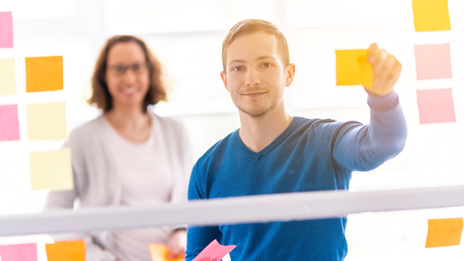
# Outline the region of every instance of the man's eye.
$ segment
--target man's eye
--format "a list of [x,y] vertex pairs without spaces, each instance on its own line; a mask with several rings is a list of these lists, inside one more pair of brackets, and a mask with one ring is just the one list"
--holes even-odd
[[268,62],[264,63],[263,62],[262,67],[263,67],[267,68],[272,66],[272,64],[270,63],[266,63]]
[[233,70],[236,71],[241,71],[245,68],[241,66],[236,66],[238,67],[234,67]]

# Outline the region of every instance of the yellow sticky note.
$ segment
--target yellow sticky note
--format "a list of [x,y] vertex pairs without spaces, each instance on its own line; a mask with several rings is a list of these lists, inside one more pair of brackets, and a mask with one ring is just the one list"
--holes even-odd
[[373,84],[373,73],[372,68],[370,64],[367,59],[368,50],[364,49],[356,49],[352,50],[336,50],[336,85],[362,85],[366,87],[371,87]]
[[52,91],[59,90],[63,89],[63,61],[62,56],[53,56],[51,57],[33,57],[25,59],[26,69],[26,92],[31,92]]
[[0,59],[0,95],[9,95],[16,94],[16,90],[15,69],[15,65],[14,58],[6,58],[4,59]]
[[46,140],[65,139],[66,137],[65,103],[51,103],[49,104],[27,104],[28,130],[28,140]]
[[447,0],[413,0],[413,8],[415,29],[417,32],[432,31],[451,30],[449,13]]
[[46,252],[48,261],[85,261],[85,242],[82,240],[75,241],[67,241],[57,242],[53,244],[45,244]]
[[169,251],[166,245],[162,244],[149,243],[150,254],[153,261],[182,261],[184,260],[185,254],[184,254],[177,258],[173,259],[167,259],[167,254],[168,256]]
[[57,191],[62,190],[73,190],[73,179],[71,161],[71,153],[69,148],[64,148],[56,151],[34,152],[30,152],[30,168],[32,189],[35,190],[48,189]]
[[463,218],[451,218],[449,219],[436,219],[428,220],[428,231],[426,243],[426,248],[437,247],[452,246],[460,244],[463,227]]

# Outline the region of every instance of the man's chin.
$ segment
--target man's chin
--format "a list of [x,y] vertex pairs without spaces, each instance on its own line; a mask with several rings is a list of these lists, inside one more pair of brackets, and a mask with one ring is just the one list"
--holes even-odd
[[269,110],[270,109],[265,108],[255,109],[239,108],[241,107],[237,108],[243,113],[248,115],[253,118],[260,118],[264,117]]

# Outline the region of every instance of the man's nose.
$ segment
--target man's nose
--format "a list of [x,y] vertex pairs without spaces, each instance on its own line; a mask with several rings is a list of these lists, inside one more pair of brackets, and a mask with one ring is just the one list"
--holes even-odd
[[260,84],[261,82],[259,76],[259,74],[255,71],[257,70],[249,69],[248,68],[246,75],[246,80],[245,84],[248,86],[256,86]]

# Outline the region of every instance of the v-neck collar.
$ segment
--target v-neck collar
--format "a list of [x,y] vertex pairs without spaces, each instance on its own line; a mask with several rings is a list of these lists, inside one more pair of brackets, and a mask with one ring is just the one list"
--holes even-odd
[[292,132],[297,125],[300,120],[300,117],[299,117],[294,116],[292,120],[288,127],[273,141],[267,146],[265,148],[258,152],[254,152],[252,151],[244,144],[239,135],[239,129],[233,132],[232,137],[232,138],[240,149],[247,155],[252,158],[256,160],[260,159],[275,148],[285,140]]

